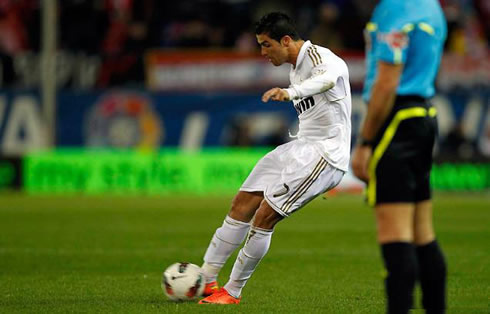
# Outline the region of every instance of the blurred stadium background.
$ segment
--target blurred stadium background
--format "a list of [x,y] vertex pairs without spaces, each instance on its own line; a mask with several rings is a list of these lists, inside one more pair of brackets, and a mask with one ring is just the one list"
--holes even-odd
[[[201,205],[193,210],[206,210],[215,197],[226,199],[211,210],[217,223],[226,210],[228,201],[258,159],[272,147],[288,141],[288,130],[295,134],[297,117],[291,105],[261,103],[259,95],[269,87],[288,85],[288,65],[276,68],[260,57],[252,23],[267,11],[280,10],[294,17],[304,38],[328,47],[346,60],[349,66],[353,91],[353,145],[365,111],[360,95],[364,74],[363,29],[370,16],[369,0],[306,0],[302,1],[250,0],[193,0],[171,1],[145,0],[0,0],[0,217],[3,233],[0,237],[0,257],[5,263],[0,274],[8,275],[16,260],[50,253],[42,250],[32,256],[25,250],[37,246],[24,239],[41,235],[25,231],[35,229],[35,222],[24,224],[27,216],[38,217],[38,209],[45,209],[54,230],[67,221],[67,211],[82,207],[89,210],[85,222],[99,220],[93,208],[110,217],[121,215],[135,220],[128,205],[149,210],[141,212],[146,218],[159,217],[161,222],[149,220],[142,231],[152,223],[169,224],[169,216],[181,203],[197,201]],[[475,222],[488,221],[490,181],[490,60],[489,56],[490,2],[486,0],[440,0],[448,21],[449,34],[437,83],[438,92],[433,101],[438,110],[439,132],[432,182],[437,195],[456,195],[479,203]],[[337,190],[360,195],[363,185],[349,174]],[[8,277],[11,287],[20,289],[0,302],[23,298],[17,277]],[[39,246],[53,246],[52,257],[56,259],[58,242],[46,238]],[[216,226],[212,224],[204,230],[202,239],[208,239]],[[480,231],[488,240],[489,228],[481,225]],[[488,267],[488,244],[483,259]],[[175,254],[159,267],[175,261]],[[361,196],[353,196],[357,203],[361,206]],[[204,248],[207,240],[194,246]],[[339,204],[352,204],[340,198]],[[129,226],[121,225],[120,234]],[[153,238],[156,251],[160,244]],[[54,233],[62,238],[68,233]],[[76,245],[74,240],[63,245]],[[73,216],[83,214],[75,210]]]
[[[294,111],[287,105],[261,104],[259,95],[270,86],[288,86],[288,65],[276,68],[259,56],[252,25],[264,12],[281,9],[295,17],[303,37],[328,47],[345,58],[349,66],[354,93],[352,138],[354,144],[365,109],[360,96],[364,72],[363,49],[363,28],[370,15],[369,1],[345,0],[277,1],[227,0],[202,0],[173,2],[150,0],[68,0],[64,1],[4,0],[0,2],[0,174],[0,189],[13,189],[30,192],[123,193],[131,192],[160,194],[193,191],[222,193],[223,188],[234,191],[255,161],[265,150],[288,140],[288,129],[294,134],[297,120]],[[450,31],[438,82],[438,96],[433,100],[439,111],[440,138],[437,149],[433,183],[437,190],[484,190],[489,188],[490,125],[489,100],[490,65],[488,52],[489,18],[489,1],[442,0]],[[228,154],[230,149],[255,147],[255,152],[237,154],[250,156],[247,162]],[[359,189],[359,183],[349,176],[342,187]],[[222,178],[229,181],[220,185]]]

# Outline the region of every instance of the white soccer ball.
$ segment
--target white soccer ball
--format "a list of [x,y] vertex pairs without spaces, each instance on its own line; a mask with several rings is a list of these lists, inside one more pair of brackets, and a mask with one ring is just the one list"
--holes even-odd
[[164,292],[171,301],[182,301],[191,300],[202,295],[205,285],[205,281],[203,271],[200,267],[194,264],[183,262],[175,263],[169,266],[163,273],[162,288]]

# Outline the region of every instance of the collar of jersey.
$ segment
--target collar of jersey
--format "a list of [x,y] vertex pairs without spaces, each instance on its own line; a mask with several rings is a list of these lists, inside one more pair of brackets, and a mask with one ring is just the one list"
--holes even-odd
[[294,68],[298,68],[302,61],[303,61],[307,48],[311,46],[312,45],[310,41],[308,40],[306,41],[305,41],[301,48],[296,61],[296,67]]

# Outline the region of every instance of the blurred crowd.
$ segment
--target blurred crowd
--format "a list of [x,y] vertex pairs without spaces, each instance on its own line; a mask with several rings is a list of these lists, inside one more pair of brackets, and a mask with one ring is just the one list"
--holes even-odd
[[[296,19],[301,35],[315,43],[325,46],[336,52],[362,52],[364,48],[363,29],[370,16],[375,0],[194,0],[169,1],[148,0],[58,0],[58,50],[69,53],[100,58],[101,66],[95,87],[106,87],[144,81],[144,51],[153,48],[222,48],[248,52],[257,50],[253,25],[265,13],[278,10],[289,14]],[[4,86],[13,80],[13,56],[27,52],[39,52],[41,40],[40,13],[41,0],[0,0],[0,56],[4,73],[2,78]],[[490,32],[490,0],[441,0],[448,21],[449,33],[446,50],[454,53],[479,57],[487,55]]]
[[[280,10],[293,16],[303,37],[336,50],[362,50],[364,46],[362,32],[372,10],[373,0],[298,0],[294,1],[276,0],[192,0],[170,1],[148,0],[59,0],[59,48],[71,51],[102,55],[114,55],[128,53],[137,53],[149,48],[159,47],[171,48],[208,47],[231,48],[239,50],[250,50],[257,49],[253,32],[253,23],[264,13],[275,10]],[[449,29],[449,38],[447,44],[447,50],[465,54],[479,53],[488,48],[490,29],[490,2],[486,0],[440,0],[447,17]],[[14,54],[29,50],[40,50],[40,0],[0,0],[0,51],[4,54]]]

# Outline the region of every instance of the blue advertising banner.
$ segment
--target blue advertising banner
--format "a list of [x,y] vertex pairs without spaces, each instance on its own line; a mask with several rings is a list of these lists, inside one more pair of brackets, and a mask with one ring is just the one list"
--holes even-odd
[[[254,92],[184,93],[151,92],[125,89],[121,90],[77,91],[60,91],[57,98],[56,127],[56,147],[94,147],[151,150],[167,147],[176,147],[195,152],[203,147],[228,146],[275,146],[289,140],[289,134],[296,134],[298,120],[295,111],[290,103],[271,102],[261,103],[261,93]],[[489,93],[483,91],[471,93],[463,89],[435,96],[432,102],[437,107],[440,138],[437,152],[449,156],[459,156],[466,160],[476,155],[487,159],[490,155],[490,128]],[[47,140],[39,92],[0,91],[0,155],[20,155],[46,147]],[[355,139],[366,110],[359,93],[354,93],[352,109],[352,137]]]
[[[119,90],[110,90],[102,92],[60,92],[58,100],[57,146],[76,146],[154,149],[161,147],[178,147],[188,150],[198,150],[202,147],[227,146],[275,146],[290,140],[289,134],[295,134],[297,129],[297,118],[295,110],[289,103],[272,102],[261,103],[261,93],[228,92],[224,93],[152,93],[141,91]],[[440,135],[438,152],[447,155],[461,156],[466,159],[473,156],[490,157],[490,127],[489,94],[484,91],[470,93],[463,90],[455,90],[435,97],[432,101],[437,108]],[[367,106],[362,102],[359,93],[354,93],[352,109],[352,139],[356,138]]]
[[296,113],[292,106],[284,103],[261,103],[261,93],[180,94],[164,93],[165,94],[114,90],[105,92],[85,92],[81,94],[70,92],[59,93],[58,102],[57,141],[58,146],[97,146],[125,148],[131,147],[154,148],[161,146],[178,146],[191,147],[233,145],[245,146],[250,145],[275,145],[274,139],[270,138],[279,133],[295,127]]

